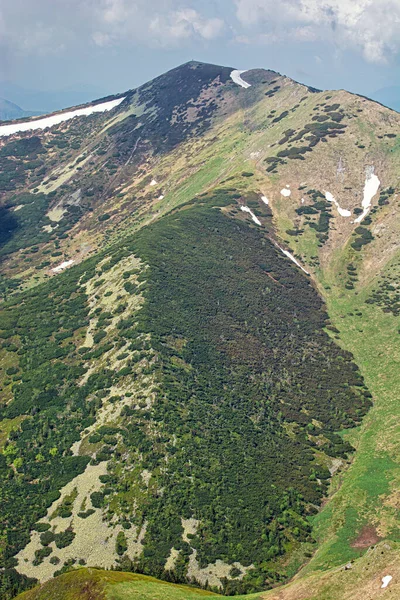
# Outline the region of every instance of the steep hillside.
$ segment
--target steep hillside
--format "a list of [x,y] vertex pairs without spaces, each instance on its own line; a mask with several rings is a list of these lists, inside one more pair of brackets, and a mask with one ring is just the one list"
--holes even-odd
[[[53,127],[13,133],[0,127],[0,158],[2,169],[2,280],[1,343],[2,404],[0,408],[1,552],[4,597],[79,565],[133,570],[179,582],[192,582],[227,593],[258,592],[289,579],[303,566],[295,581],[272,598],[344,598],[344,587],[364,589],[366,549],[384,539],[392,561],[398,550],[398,414],[399,220],[400,115],[386,108],[343,91],[320,93],[270,71],[254,70],[241,75],[226,68],[190,62],[137,89],[82,107],[50,117],[61,122]],[[339,565],[355,560],[351,576],[342,577]],[[338,585],[343,596],[327,595]],[[376,578],[384,566],[377,561]],[[34,119],[25,128],[39,126]]]

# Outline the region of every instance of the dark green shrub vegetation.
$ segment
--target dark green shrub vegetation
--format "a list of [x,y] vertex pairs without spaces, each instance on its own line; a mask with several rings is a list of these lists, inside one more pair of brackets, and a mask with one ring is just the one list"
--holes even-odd
[[90,496],[91,501],[94,508],[100,508],[103,506],[104,502],[104,495],[100,492],[93,492]]
[[[278,152],[276,156],[264,159],[269,165],[266,170],[269,173],[275,173],[280,164],[285,164],[284,158],[295,160],[305,160],[305,154],[312,151],[315,146],[321,141],[326,142],[328,137],[336,137],[344,132],[346,125],[341,123],[344,117],[343,112],[335,112],[332,108],[340,105],[333,105],[323,109],[328,113],[325,115],[315,115],[312,119],[313,122],[305,125],[303,129],[297,132],[295,130],[289,129],[284,132],[284,137],[279,140],[278,144],[283,145],[289,142],[292,143],[301,140],[306,141],[308,145],[296,146],[292,146],[283,150]],[[272,124],[278,122],[288,115],[288,111],[285,111],[272,120]]]
[[50,524],[48,523],[38,523],[36,524],[31,528],[39,532],[44,532],[50,529]]
[[[110,461],[101,490],[90,495],[92,507],[78,513],[84,519],[101,507],[109,518],[116,514],[122,523],[138,525],[148,521],[143,552],[134,568],[160,576],[172,546],[182,551],[173,577],[184,581],[186,564],[194,547],[201,565],[220,559],[255,566],[242,582],[229,583],[229,591],[256,591],[286,576],[273,562],[301,542],[310,539],[311,527],[308,518],[327,490],[328,474],[315,457],[315,436],[324,441],[318,448],[330,456],[344,456],[352,450],[335,432],[358,424],[370,405],[370,397],[350,354],[340,349],[326,333],[327,317],[324,305],[307,278],[277,250],[261,230],[222,213],[218,207],[236,206],[235,191],[220,190],[188,204],[108,250],[109,262],[100,268],[104,274],[126,256],[137,255],[148,268],[138,278],[145,302],[137,314],[124,313],[111,337],[103,334],[113,315],[98,309],[99,329],[93,348],[78,348],[89,323],[89,308],[83,285],[94,276],[105,253],[85,261],[48,282],[13,298],[1,307],[2,341],[18,352],[21,381],[13,384],[13,401],[0,407],[0,418],[26,417],[10,438],[6,457],[0,456],[0,482],[3,495],[0,528],[4,545],[0,568],[13,568],[15,554],[28,542],[30,529],[38,528],[46,545],[53,534],[38,523],[63,486],[84,470],[91,457],[70,455],[70,447],[93,422],[103,399],[118,403],[119,395],[110,399],[110,388],[124,377],[133,384],[139,369],[155,378],[154,403],[148,408],[145,392],[123,408],[118,426],[104,425],[88,437],[97,453],[93,462]],[[111,349],[126,348],[128,361],[118,371],[102,366],[81,383],[89,364]],[[321,193],[310,189],[318,234],[326,232],[321,217],[329,209]],[[135,492],[138,485],[130,463],[152,473],[148,489],[144,484],[136,510]],[[189,543],[182,541],[181,517],[199,519],[200,525]],[[268,222],[271,211],[250,194],[245,203]],[[71,544],[76,533],[69,529],[53,536],[58,549]],[[124,532],[118,534],[116,552],[123,557],[127,551]],[[71,499],[64,499],[60,512],[71,513]],[[124,286],[135,285],[123,277]],[[155,360],[148,364],[150,350]],[[308,426],[316,427],[310,436]]]
[[47,152],[42,145],[40,138],[35,136],[18,140],[7,143],[0,151],[0,157],[10,156],[17,157],[26,157],[39,154]]
[[[355,233],[358,237],[351,243],[351,247],[355,250],[360,251],[364,245],[371,243],[374,239],[372,233],[365,227],[360,226],[355,229]],[[365,224],[365,218],[364,221]]]
[[[162,390],[150,412],[124,410],[123,447],[141,455],[142,467],[156,472],[165,462],[165,454],[169,454],[168,472],[157,475],[158,486],[164,490],[161,498],[149,495],[146,509],[147,529],[144,552],[136,567],[145,572],[160,575],[171,547],[182,548],[180,517],[195,517],[202,522],[190,545],[197,549],[201,566],[220,558],[229,562],[239,560],[243,565],[256,564],[256,568],[241,584],[246,591],[273,582],[278,576],[271,562],[284,552],[287,544],[309,539],[310,527],[306,517],[310,504],[318,504],[326,488],[327,474],[314,458],[313,444],[304,431],[314,418],[321,423],[320,435],[357,424],[370,405],[364,383],[349,354],[339,349],[324,331],[326,316],[324,307],[307,279],[256,229],[222,215],[216,206],[234,202],[230,193],[221,191],[168,217],[138,233],[129,248],[151,267],[146,273],[145,304],[139,314],[138,332],[151,336],[151,344],[158,354],[157,374]],[[129,476],[114,462],[121,491],[108,494],[104,501],[129,505]],[[325,436],[327,454],[341,456],[352,449]],[[326,209],[322,193],[311,190],[318,212]],[[174,338],[188,341],[179,351],[169,344],[172,331]],[[157,444],[147,431],[148,419],[157,426]],[[291,422],[296,435],[290,439],[282,425]],[[307,347],[313,347],[313,365],[308,364]],[[314,473],[321,474],[321,486],[309,477]],[[281,376],[290,371],[290,385]],[[124,336],[131,329],[120,326]]]
[[[2,553],[0,559],[0,567],[8,573],[14,565],[13,555],[29,542],[29,530],[34,529],[47,534],[50,526],[40,521],[49,506],[58,498],[60,489],[84,470],[89,460],[86,456],[75,457],[69,454],[70,447],[79,437],[81,431],[93,423],[97,408],[93,396],[97,390],[105,390],[110,384],[110,377],[105,370],[89,378],[87,384],[79,387],[78,382],[85,372],[70,336],[79,331],[84,331],[89,323],[87,300],[83,288],[78,285],[78,280],[85,272],[90,276],[94,275],[95,261],[87,261],[84,265],[76,267],[76,272],[67,272],[49,282],[13,298],[1,308],[1,331],[2,345],[9,352],[18,351],[22,378],[13,388],[13,400],[8,405],[0,404],[0,419],[26,415],[19,428],[9,435],[13,450],[5,459],[0,453],[0,483],[2,494],[2,508],[0,516],[0,531],[2,538]],[[65,516],[71,512],[68,502],[63,502],[60,515]],[[18,476],[14,475],[13,467],[18,469]],[[25,585],[25,579],[21,577],[21,586]],[[48,540],[48,535],[41,540]]]
[[48,556],[52,553],[52,548],[47,546],[35,551],[35,558],[33,561],[33,565],[36,566],[40,565],[43,561],[44,558]]
[[372,293],[366,301],[367,304],[375,304],[380,307],[384,312],[391,313],[395,316],[400,316],[400,288],[396,279],[387,277],[380,281],[378,286]]
[[117,536],[116,545],[116,551],[118,555],[122,556],[126,552],[128,547],[127,544],[126,537],[124,533],[125,532],[120,531]]
[[276,123],[280,121],[286,117],[290,113],[287,111],[283,111],[279,116],[274,118],[272,121],[272,123]]
[[[47,195],[39,193],[35,194],[25,192],[20,194],[15,194],[12,198],[12,202],[4,206],[0,207],[0,256],[9,254],[24,248],[29,248],[50,241],[52,234],[42,228],[52,223],[46,215],[50,207],[51,197]],[[57,235],[60,239],[66,236],[65,232],[75,223],[78,221],[81,215],[81,211],[78,207],[69,206],[62,220],[59,223],[57,229]],[[22,205],[21,209],[16,212],[11,211],[11,206],[16,206]],[[1,174],[0,176],[0,187],[1,185]]]
[[308,226],[316,231],[316,235],[321,247],[328,239],[329,231],[329,223],[332,216],[330,203],[325,200],[325,196],[318,190],[311,189],[305,193],[311,197],[314,203],[311,205],[303,205],[296,209],[296,213],[299,215],[319,215],[317,220],[308,219],[304,221],[303,226]]
[[101,222],[105,221],[109,219],[110,219],[111,215],[107,213],[104,213],[98,217],[98,221]]
[[87,509],[89,510],[78,512],[78,517],[79,517],[84,519],[88,517],[92,514],[94,514],[95,510],[93,509]]
[[277,86],[273,86],[275,87],[271,89],[266,92],[265,91],[265,96],[269,97],[273,97],[276,93],[278,90],[279,92],[280,87],[278,84]]
[[54,537],[55,545],[60,549],[69,546],[72,542],[75,537],[75,534],[71,528],[69,528],[62,532],[54,535]]
[[391,187],[388,187],[380,192],[378,203],[379,206],[383,206],[389,204],[389,199],[395,192],[395,188]]
[[54,542],[55,537],[54,533],[48,530],[40,535],[40,541],[43,546],[48,546],[53,540]]
[[282,157],[286,157],[292,159],[299,159],[304,160],[304,156],[301,156],[304,154],[311,151],[311,149],[307,146],[302,146],[300,147],[292,147],[281,151],[277,153],[277,157],[282,158]]

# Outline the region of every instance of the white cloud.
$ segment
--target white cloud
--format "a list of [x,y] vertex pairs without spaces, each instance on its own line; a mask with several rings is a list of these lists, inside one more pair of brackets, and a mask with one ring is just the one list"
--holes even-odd
[[310,42],[315,41],[319,38],[314,28],[310,26],[303,26],[301,27],[296,27],[291,33],[294,39],[301,42]]
[[180,10],[172,12],[166,15],[157,15],[150,23],[149,30],[160,43],[167,42],[171,40],[177,41],[194,37],[200,38],[208,40],[218,37],[222,32],[224,28],[224,23],[221,19],[213,18],[206,18],[200,15],[195,9],[185,8]]
[[92,34],[92,39],[95,44],[96,45],[100,47],[105,47],[111,45],[112,41],[112,37],[108,34],[104,32],[98,31],[97,31]]
[[247,28],[274,27],[279,26],[298,41],[309,41],[333,39],[344,47],[357,47],[369,62],[383,62],[400,50],[400,0],[280,0],[278,5],[276,0],[234,0],[236,7],[236,14],[240,23]]
[[13,53],[22,54],[29,52],[36,54],[53,54],[78,44],[84,44],[89,41],[100,47],[116,45],[120,43],[150,46],[163,46],[183,44],[191,40],[204,41],[211,40],[219,36],[223,32],[225,25],[223,20],[198,7],[195,0],[32,0],[12,0],[0,0],[0,45],[5,44]]
[[118,24],[124,21],[129,15],[133,8],[134,12],[136,8],[135,4],[130,3],[130,10],[127,4],[122,0],[106,0],[102,3],[103,7],[100,8],[101,17],[106,24]]
[[3,61],[10,57],[43,55],[48,56],[76,48],[83,49],[89,44],[99,47],[138,45],[144,47],[175,47],[194,42],[198,44],[211,41],[223,35],[238,43],[253,45],[281,44],[290,41],[296,43],[318,42],[322,44],[334,42],[336,51],[349,48],[358,49],[369,62],[382,63],[400,50],[400,0],[211,0],[204,2],[192,0],[0,0],[0,45]]

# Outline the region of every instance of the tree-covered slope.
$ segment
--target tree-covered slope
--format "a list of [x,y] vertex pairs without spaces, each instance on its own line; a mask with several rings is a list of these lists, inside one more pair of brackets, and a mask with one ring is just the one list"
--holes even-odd
[[[40,580],[75,562],[103,560],[103,566],[135,564],[144,573],[215,583],[226,577],[240,577],[227,584],[232,591],[260,589],[285,576],[285,568],[278,559],[312,538],[307,516],[315,512],[325,492],[330,462],[352,450],[335,432],[358,424],[370,405],[370,396],[352,359],[331,340],[324,328],[329,324],[323,304],[308,278],[283,256],[270,240],[271,213],[256,196],[224,190],[199,198],[121,243],[108,255],[84,262],[60,277],[10,301],[3,311],[3,364],[8,361],[4,391],[10,391],[11,399],[2,409],[2,419],[15,424],[3,451],[3,565]],[[93,543],[104,544],[104,534],[114,541],[106,556],[89,557],[83,522],[94,529]],[[243,221],[237,202],[251,205],[265,224],[260,228]],[[84,493],[82,479],[98,473],[100,484]],[[19,549],[18,566],[12,557]],[[15,498],[22,498],[16,510]]]
[[[265,598],[340,598],[370,592],[365,551],[377,542],[391,566],[397,556],[398,526],[398,328],[400,118],[396,112],[343,91],[322,93],[267,70],[251,70],[243,76],[252,86],[244,90],[230,79],[231,69],[190,62],[123,96],[120,106],[112,112],[75,119],[48,130],[0,138],[2,291],[0,357],[1,379],[0,462],[2,506],[0,544],[3,594],[7,599],[37,579],[43,582],[64,571],[83,565],[135,570],[173,581],[194,582],[227,593],[255,592],[285,581],[303,567],[294,582]],[[383,575],[384,564],[374,559],[375,576]],[[354,576],[339,569],[352,559]],[[124,588],[121,597],[137,597],[137,590]]]

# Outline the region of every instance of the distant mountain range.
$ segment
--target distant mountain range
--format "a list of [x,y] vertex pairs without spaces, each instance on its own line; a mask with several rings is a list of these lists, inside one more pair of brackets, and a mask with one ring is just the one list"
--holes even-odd
[[26,111],[16,104],[7,100],[0,98],[0,120],[2,121],[18,119],[38,115],[42,112]]
[[[94,99],[105,95],[104,89],[97,86],[83,84],[58,90],[36,90],[23,87],[10,82],[0,82],[0,98],[5,98],[8,103],[16,105],[20,111],[20,106],[28,109],[30,115],[47,113],[88,102]],[[14,115],[6,118],[13,119],[28,115],[25,110],[23,115]],[[0,103],[0,119],[5,120],[1,115],[2,106]]]

